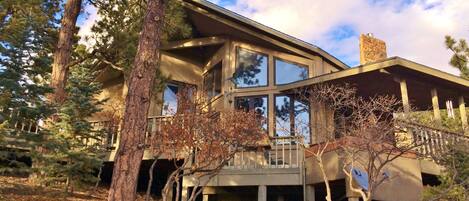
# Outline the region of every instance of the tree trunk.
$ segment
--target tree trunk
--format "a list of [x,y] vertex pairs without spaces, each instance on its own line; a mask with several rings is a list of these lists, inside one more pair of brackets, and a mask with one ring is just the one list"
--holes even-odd
[[59,34],[58,43],[54,55],[52,67],[51,86],[55,90],[53,94],[50,95],[49,99],[52,103],[56,103],[60,104],[64,101],[66,96],[65,91],[65,86],[67,81],[68,71],[68,66],[70,62],[71,54],[71,50],[73,43],[73,39],[74,33],[76,29],[76,22],[81,8],[82,0],[67,0],[64,10],[63,15],[61,22],[61,26]]
[[325,173],[325,168],[322,159],[322,154],[320,155],[315,157],[317,157],[316,159],[319,165],[320,170],[326,187],[326,198],[325,196],[326,201],[332,201],[331,189],[330,186],[329,181],[327,175],[326,171]]
[[155,158],[149,170],[149,180],[147,186],[145,198],[145,201],[150,201],[150,196],[151,190],[153,179],[153,172],[158,160],[158,158]]
[[139,39],[139,43],[137,52],[129,79],[128,93],[126,97],[124,118],[120,140],[120,144],[117,151],[113,173],[112,181],[108,196],[108,201],[134,201],[136,198],[137,179],[145,147],[145,135],[147,128],[147,118],[151,94],[159,60],[160,31],[162,30],[164,10],[163,0],[148,0],[147,9],[144,19],[142,32]]

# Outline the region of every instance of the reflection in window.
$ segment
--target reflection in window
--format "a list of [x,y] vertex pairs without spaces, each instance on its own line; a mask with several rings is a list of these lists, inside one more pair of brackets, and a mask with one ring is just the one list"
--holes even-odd
[[242,109],[246,111],[255,111],[258,115],[264,119],[264,121],[262,127],[266,130],[268,130],[267,124],[268,112],[268,100],[267,96],[261,96],[257,97],[237,97],[235,100],[235,105],[236,109]]
[[308,77],[308,67],[306,66],[300,66],[300,65],[285,61],[276,58],[275,60],[275,64],[276,84],[285,84],[301,80],[307,79]]
[[163,104],[162,115],[165,116],[170,116],[174,115],[177,111],[177,107],[178,105],[177,98],[178,100],[177,94],[179,90],[179,88],[177,85],[173,84],[167,84],[167,85],[164,90],[163,97]]
[[268,74],[268,56],[244,49],[240,48],[236,48],[236,68],[235,72],[233,76],[233,81],[237,88],[255,87],[262,86],[267,86]]
[[303,135],[306,144],[310,142],[310,109],[308,104],[295,99],[289,96],[275,96],[275,135],[279,136]]
[[209,98],[219,95],[217,94],[221,94],[222,88],[222,63],[220,62],[214,66],[205,74],[204,79],[204,91],[208,97]]

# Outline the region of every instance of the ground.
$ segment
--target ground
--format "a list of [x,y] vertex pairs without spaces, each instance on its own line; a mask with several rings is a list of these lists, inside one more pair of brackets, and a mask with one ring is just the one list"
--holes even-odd
[[[62,201],[66,200],[71,201],[85,201],[83,200],[97,201],[106,200],[107,194],[107,188],[101,187],[96,190],[96,192],[91,192],[91,190],[86,190],[76,191],[72,194],[66,194],[63,189],[41,187],[34,185],[29,182],[27,178],[22,177],[0,176],[0,201],[8,201],[12,200],[17,201]],[[140,194],[138,200],[144,200]]]

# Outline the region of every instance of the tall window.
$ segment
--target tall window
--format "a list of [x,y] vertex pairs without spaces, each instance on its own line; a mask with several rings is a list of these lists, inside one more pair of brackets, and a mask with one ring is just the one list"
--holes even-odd
[[268,56],[263,54],[258,53],[256,52],[241,48],[236,48],[236,68],[235,72],[233,76],[233,81],[237,88],[244,88],[253,87],[268,86]]
[[308,66],[304,66],[300,65],[290,62],[275,58],[275,78],[276,84],[286,84],[297,81],[307,79],[308,77]]
[[295,99],[292,97],[284,95],[280,95],[275,97],[275,136],[283,136],[300,135],[304,137],[306,143],[310,143],[310,108],[308,104]]
[[222,61],[214,66],[205,74],[204,79],[204,91],[209,98],[215,97],[216,96],[222,92]]
[[169,116],[173,115],[177,112],[178,100],[177,94],[179,90],[179,86],[175,84],[167,84],[164,90],[163,95],[163,102],[162,115],[165,116]]
[[253,96],[251,97],[237,97],[235,100],[235,105],[236,109],[242,109],[246,111],[255,111],[258,115],[264,119],[262,126],[265,130],[268,130],[267,124],[268,112],[268,97],[266,96]]

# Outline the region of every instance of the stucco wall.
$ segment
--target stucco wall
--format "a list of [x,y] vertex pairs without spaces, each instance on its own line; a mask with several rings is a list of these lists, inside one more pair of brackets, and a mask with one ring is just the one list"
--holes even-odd
[[[387,180],[376,189],[373,199],[385,201],[411,201],[420,200],[423,189],[420,164],[419,160],[412,158],[400,157],[385,167],[386,172],[388,172],[391,178],[388,182]],[[342,171],[343,164],[339,156],[336,152],[328,152],[323,155],[324,164],[329,181],[335,180],[344,179],[345,175]],[[317,162],[312,157],[306,159],[306,184],[314,184],[321,183],[324,181]],[[357,194],[353,194],[348,189],[347,196],[358,196]]]
[[[190,63],[174,57],[163,54],[160,66],[160,69],[163,75],[169,76],[170,80],[200,86],[202,79],[202,72],[200,68]],[[122,75],[110,80],[104,80],[102,93],[98,94],[98,99],[102,100],[105,99],[109,99],[103,106],[103,111],[95,115],[91,120],[105,120],[105,113],[117,110],[123,111],[124,107],[124,102],[127,91],[127,88],[124,84],[124,79]],[[156,116],[161,114],[162,92],[152,95],[149,111],[149,116]]]

